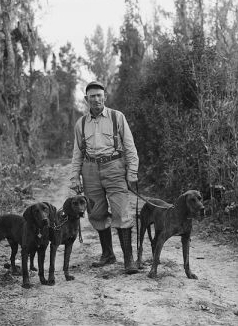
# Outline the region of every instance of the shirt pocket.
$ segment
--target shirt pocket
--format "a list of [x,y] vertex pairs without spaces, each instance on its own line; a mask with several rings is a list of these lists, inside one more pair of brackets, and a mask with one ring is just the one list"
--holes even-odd
[[112,147],[114,145],[113,134],[113,130],[112,126],[108,125],[104,125],[102,129],[99,132],[98,138],[99,137],[101,137],[101,145],[104,146]]
[[91,128],[87,128],[87,131],[85,127],[85,136],[86,148],[89,149],[93,149],[94,147],[94,137],[95,139],[94,135],[95,133]]
[[85,128],[85,135],[86,147],[90,150],[101,150],[103,151],[114,146],[113,131],[113,126],[110,124],[103,122],[105,121],[99,121],[102,123],[98,123],[95,127],[90,126],[87,128]]

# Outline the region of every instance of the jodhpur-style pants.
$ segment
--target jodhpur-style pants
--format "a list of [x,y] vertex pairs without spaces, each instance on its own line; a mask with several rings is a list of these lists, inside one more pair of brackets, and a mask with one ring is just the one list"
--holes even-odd
[[[94,204],[89,215],[89,221],[96,230],[102,230],[109,227],[122,228],[131,228],[133,225],[133,217],[129,215],[128,209],[129,203],[129,194],[125,176],[126,174],[125,162],[123,158],[120,158],[106,163],[100,164],[92,162],[84,161],[82,169],[83,185],[85,194]],[[109,206],[110,207],[111,215],[109,212]]]

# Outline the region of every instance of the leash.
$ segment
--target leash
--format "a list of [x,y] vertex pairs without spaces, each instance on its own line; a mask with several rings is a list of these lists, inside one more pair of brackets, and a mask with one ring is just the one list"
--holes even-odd
[[56,231],[60,230],[63,225],[68,221],[68,217],[66,214],[65,217],[63,216],[64,212],[63,209],[59,209],[57,213],[58,213],[60,217],[64,217],[64,220],[62,221],[63,222],[57,225],[54,223],[53,228],[54,231]]
[[[139,202],[138,197],[137,195],[136,208],[136,222],[137,238],[137,256],[138,258],[139,246],[139,208],[138,210]],[[138,189],[138,182],[136,182],[136,188],[137,194],[139,190]]]
[[[83,185],[77,185],[75,189],[73,189],[76,193],[78,195],[82,195],[84,192]],[[80,243],[84,243],[83,242],[81,227],[81,222],[79,218],[79,225],[78,238]],[[85,148],[85,152],[86,154],[86,150]]]
[[168,207],[157,205],[148,200],[143,196],[138,193],[138,188],[137,191],[135,191],[129,186],[128,185],[128,190],[130,191],[138,197],[148,204],[158,208],[165,209],[172,208],[175,206],[171,204],[171,207]]

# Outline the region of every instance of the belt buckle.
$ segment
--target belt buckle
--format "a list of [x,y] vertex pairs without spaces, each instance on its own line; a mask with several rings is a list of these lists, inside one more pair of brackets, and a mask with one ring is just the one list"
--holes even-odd
[[98,160],[99,163],[105,163],[106,161],[106,157],[100,157]]

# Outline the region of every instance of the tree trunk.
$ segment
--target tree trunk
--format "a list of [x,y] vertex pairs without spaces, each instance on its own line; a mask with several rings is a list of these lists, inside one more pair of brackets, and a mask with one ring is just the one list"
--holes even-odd
[[12,1],[10,0],[1,0],[2,18],[3,26],[3,32],[5,36],[5,72],[4,77],[5,91],[6,93],[8,98],[8,95],[12,95],[16,92],[17,88],[15,84],[15,77],[14,79],[15,71],[15,57],[12,40],[11,35],[11,21],[10,17],[12,10]]

